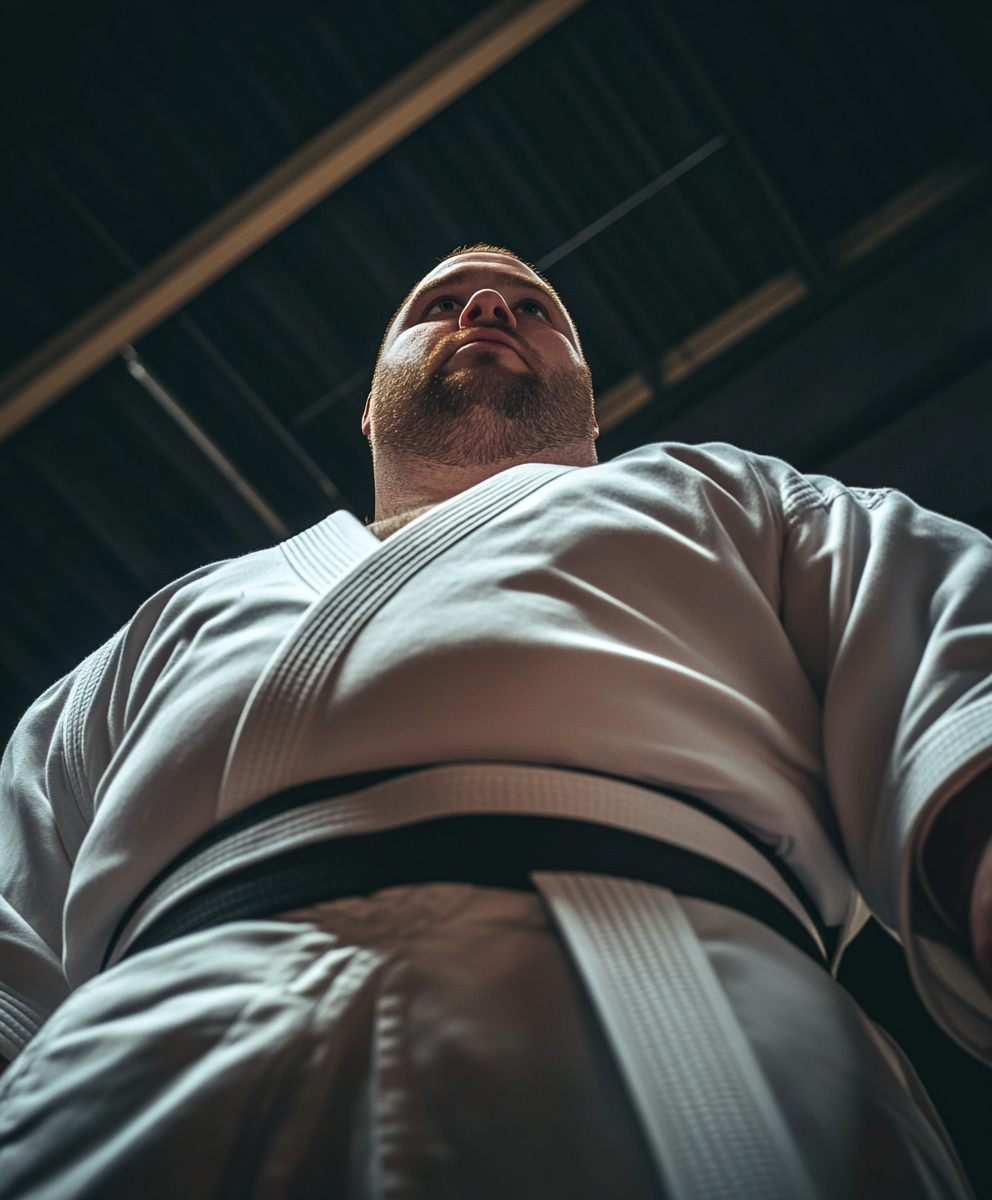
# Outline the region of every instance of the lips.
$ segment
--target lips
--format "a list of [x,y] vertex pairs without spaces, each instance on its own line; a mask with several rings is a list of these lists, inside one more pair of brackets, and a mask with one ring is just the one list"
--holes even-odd
[[452,357],[460,350],[466,346],[478,343],[484,343],[500,345],[511,349],[526,362],[517,342],[508,335],[497,329],[490,327],[480,327],[471,331],[453,346],[448,357]]
[[493,342],[504,345],[516,350],[516,345],[508,336],[495,329],[481,328],[472,331],[463,339],[458,348],[462,346],[482,341]]

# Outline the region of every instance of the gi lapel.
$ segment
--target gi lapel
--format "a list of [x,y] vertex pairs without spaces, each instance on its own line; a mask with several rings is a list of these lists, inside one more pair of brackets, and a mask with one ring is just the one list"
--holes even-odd
[[334,586],[361,561],[378,551],[380,544],[373,533],[360,525],[350,513],[338,511],[322,521],[280,544],[278,548],[294,572],[319,596]]
[[491,478],[457,497],[390,537],[383,545],[339,580],[314,604],[273,655],[248,698],[232,740],[218,802],[218,820],[292,783],[291,769],[302,741],[309,735],[306,712],[357,632],[409,579],[448,548],[548,482],[576,468],[541,464],[523,464]]

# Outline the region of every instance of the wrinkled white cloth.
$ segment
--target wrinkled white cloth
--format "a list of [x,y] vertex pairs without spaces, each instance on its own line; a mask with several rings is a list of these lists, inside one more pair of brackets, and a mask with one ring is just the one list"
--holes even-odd
[[[695,794],[773,845],[809,889],[829,925],[844,921],[858,891],[905,943],[918,988],[936,1018],[970,1051],[990,1062],[992,1001],[965,957],[912,923],[910,889],[921,829],[956,788],[992,761],[992,542],[974,529],[925,511],[897,492],[864,492],[728,446],[648,446],[601,466],[567,470],[450,546],[367,618],[328,677],[310,684],[305,740],[255,795],[250,772],[224,790],[232,740],[265,668],[307,615],[384,559],[448,535],[471,505],[544,467],[517,466],[442,504],[383,542],[342,512],[277,547],[198,570],[152,597],[121,632],[32,706],[7,747],[0,780],[0,1052],[15,1057],[68,992],[96,974],[111,933],[129,903],[175,854],[223,817],[284,786],[327,776],[414,763],[478,761],[538,763],[595,770]],[[278,743],[279,697],[268,727]]]
[[[330,1195],[362,1200],[603,1200],[660,1200],[662,1192],[604,1037],[537,895],[463,885],[438,884],[396,888],[264,921],[231,923],[137,955],[76,990],[19,1058],[0,1087],[0,1199],[5,1200],[217,1200],[301,1200]],[[681,902],[782,1109],[821,1200],[965,1200],[969,1192],[911,1071],[828,974],[759,922],[716,904]]]

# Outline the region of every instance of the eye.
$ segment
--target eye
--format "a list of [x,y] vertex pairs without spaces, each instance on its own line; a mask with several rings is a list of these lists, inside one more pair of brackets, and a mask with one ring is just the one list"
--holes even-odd
[[433,300],[425,312],[425,317],[440,314],[448,314],[459,312],[463,306],[461,302],[457,298],[449,296],[446,296]]
[[539,317],[546,321],[550,320],[546,308],[539,302],[532,299],[527,299],[518,303],[516,307],[516,311],[525,315]]

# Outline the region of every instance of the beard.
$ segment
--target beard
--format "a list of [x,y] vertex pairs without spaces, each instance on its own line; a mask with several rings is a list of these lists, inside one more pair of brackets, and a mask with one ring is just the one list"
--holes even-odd
[[[386,447],[446,466],[476,466],[523,458],[554,448],[592,440],[594,421],[592,383],[588,368],[549,368],[539,361],[537,369],[522,373],[507,370],[499,361],[497,352],[476,351],[477,364],[448,374],[425,363],[377,366],[372,386],[374,421],[373,450]],[[536,361],[533,349],[528,349],[528,360]]]

